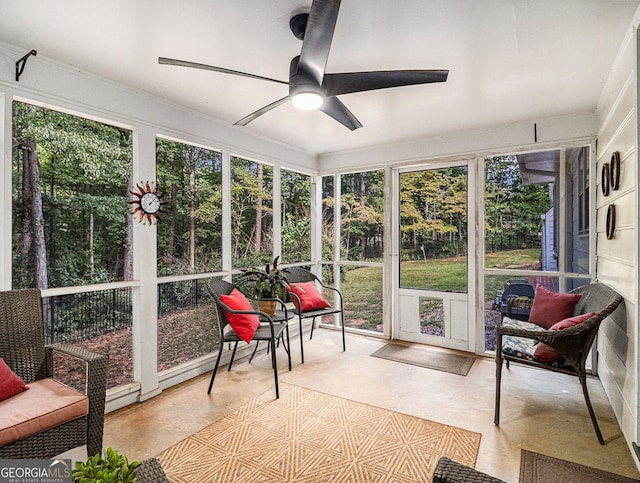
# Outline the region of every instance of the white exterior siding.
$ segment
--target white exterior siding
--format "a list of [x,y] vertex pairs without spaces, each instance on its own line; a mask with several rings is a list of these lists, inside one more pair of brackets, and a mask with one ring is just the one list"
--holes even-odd
[[[638,440],[638,385],[637,352],[638,344],[637,315],[638,274],[637,255],[638,251],[637,164],[637,103],[636,84],[637,72],[635,31],[630,31],[612,70],[598,107],[598,118],[599,122],[596,173],[598,185],[596,196],[597,215],[595,221],[597,229],[596,256],[596,276],[598,280],[614,288],[624,297],[625,307],[603,323],[598,340],[598,372],[628,444]],[[621,154],[620,187],[605,197],[600,185],[602,167],[617,150]],[[616,223],[615,234],[612,240],[608,240],[606,234],[606,216],[610,203],[616,206]]]

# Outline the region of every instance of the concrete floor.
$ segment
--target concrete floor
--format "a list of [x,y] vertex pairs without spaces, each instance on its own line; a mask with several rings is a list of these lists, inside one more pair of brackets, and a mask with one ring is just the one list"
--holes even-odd
[[[481,433],[482,437],[476,468],[509,482],[518,482],[521,448],[636,478],[640,477],[634,458],[626,444],[599,380],[595,378],[589,379],[589,392],[607,445],[598,444],[577,378],[516,365],[503,369],[501,425],[494,426],[495,364],[493,358],[479,358],[465,377],[372,357],[369,356],[384,344],[382,340],[347,334],[347,352],[341,352],[340,332],[318,329],[312,341],[305,340],[305,364],[300,364],[298,340],[293,341],[293,371],[287,371],[285,353],[279,349],[280,381]],[[224,368],[219,370],[211,396],[206,393],[210,375],[201,376],[166,390],[160,395],[145,402],[132,405],[106,415],[104,447],[111,446],[132,459],[141,460],[153,456],[266,391],[274,391],[270,357],[260,355],[250,365],[244,361],[235,364],[230,373]],[[84,459],[86,454],[81,448],[64,455],[76,459]]]

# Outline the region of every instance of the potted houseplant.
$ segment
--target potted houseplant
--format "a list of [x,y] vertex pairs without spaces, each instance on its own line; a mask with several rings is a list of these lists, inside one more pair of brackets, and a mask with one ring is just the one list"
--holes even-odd
[[72,479],[73,483],[91,483],[95,482],[114,483],[131,483],[136,481],[137,470],[141,463],[137,461],[129,462],[127,458],[116,451],[109,447],[105,452],[104,458],[99,454],[88,458],[86,462],[77,461],[72,472]]
[[278,267],[279,255],[270,264],[266,264],[264,269],[258,268],[242,269],[244,280],[253,283],[252,295],[258,300],[260,310],[271,316],[275,314],[276,304],[276,300],[259,300],[262,299],[277,299],[285,300],[289,287],[287,279],[288,269]]

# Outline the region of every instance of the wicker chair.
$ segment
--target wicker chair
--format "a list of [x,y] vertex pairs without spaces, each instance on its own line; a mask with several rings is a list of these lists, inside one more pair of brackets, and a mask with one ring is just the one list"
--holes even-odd
[[[526,322],[515,322],[510,317],[512,305],[524,309],[531,309],[534,300],[520,298],[508,300],[507,316],[503,324],[497,327],[496,374],[495,425],[499,425],[500,407],[500,394],[502,363],[506,361],[508,369],[510,361],[570,375],[577,376],[580,381],[588,410],[599,442],[605,444],[587,391],[586,361],[593,342],[602,321],[613,313],[622,302],[622,297],[612,289],[600,283],[593,283],[578,288],[569,293],[581,294],[581,297],[573,312],[574,316],[593,312],[597,314],[580,324],[566,329],[550,331]],[[545,343],[561,355],[560,361],[549,363],[538,362],[533,356],[534,345],[536,341]],[[505,352],[508,346],[508,337],[524,338],[519,340],[529,344],[529,349],[522,345],[516,354],[512,351]]]
[[433,474],[432,483],[505,483],[504,481],[481,472],[470,467],[457,462],[447,457],[441,457],[438,462]]
[[224,311],[243,314],[253,314],[259,316],[262,322],[260,326],[256,331],[252,340],[257,342],[249,361],[250,363],[257,350],[259,341],[265,341],[269,343],[268,349],[271,353],[275,383],[276,397],[279,398],[278,373],[276,355],[276,345],[281,339],[288,357],[288,367],[291,372],[291,362],[287,308],[283,302],[276,299],[277,303],[281,304],[283,316],[276,321],[264,312],[256,311],[240,311],[232,309],[221,301],[221,295],[229,295],[235,287],[230,283],[220,279],[213,278],[209,280],[207,287],[216,304],[220,340],[218,353],[208,389],[208,395],[211,392],[225,343],[234,342],[233,350],[227,371],[231,370],[238,344],[242,340],[231,328]]
[[[104,422],[108,356],[72,346],[63,344],[45,345],[45,335],[41,293],[38,289],[0,291],[0,356],[13,371],[28,384],[41,379],[53,377],[53,351],[80,359],[86,363],[86,392],[89,402],[89,414],[0,447],[0,458],[26,459],[31,458],[49,458],[69,450],[86,444],[88,457],[102,452],[102,443]],[[14,397],[28,396],[31,390]]]
[[170,481],[166,475],[158,459],[156,458],[151,458],[141,462],[141,464],[138,468],[136,478],[136,483],[170,483]]
[[[332,314],[340,314],[343,346],[343,351],[346,351],[345,333],[343,303],[342,293],[336,288],[326,285],[310,271],[299,267],[292,267],[287,269],[288,271],[287,278],[289,283],[303,283],[313,281],[319,283],[322,288],[333,291],[339,300],[330,307],[322,309],[302,312],[297,310],[295,312],[299,320],[300,343],[301,355],[301,362],[304,363],[304,354],[302,330],[303,323],[303,319],[311,318],[312,320],[310,339],[312,339],[314,330],[316,317],[320,317]],[[297,299],[297,306],[300,307],[300,300],[294,293],[289,295]]]

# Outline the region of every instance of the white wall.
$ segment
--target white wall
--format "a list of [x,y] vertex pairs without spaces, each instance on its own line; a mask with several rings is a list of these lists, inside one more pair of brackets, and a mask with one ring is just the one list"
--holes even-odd
[[[619,311],[604,322],[598,340],[598,372],[628,444],[638,440],[638,265],[638,206],[637,133],[638,129],[637,106],[637,65],[636,34],[635,29],[630,29],[601,96],[597,112],[598,120],[597,169],[598,188],[596,201],[597,207],[597,218],[596,274],[598,280],[614,288],[624,297],[625,311]],[[600,184],[602,166],[609,161],[616,150],[621,154],[620,188],[604,197]],[[608,241],[605,231],[607,210],[610,203],[616,206],[616,228],[614,238]]]
[[480,156],[528,151],[538,151],[570,142],[591,141],[595,136],[597,129],[597,119],[594,112],[586,112],[567,116],[525,120],[504,125],[488,126],[480,130],[459,132],[451,135],[426,138],[400,144],[379,146],[358,150],[337,152],[320,155],[318,163],[323,173],[344,170],[371,169],[382,166],[409,164],[434,159],[445,159],[451,157],[459,159],[468,159]]

